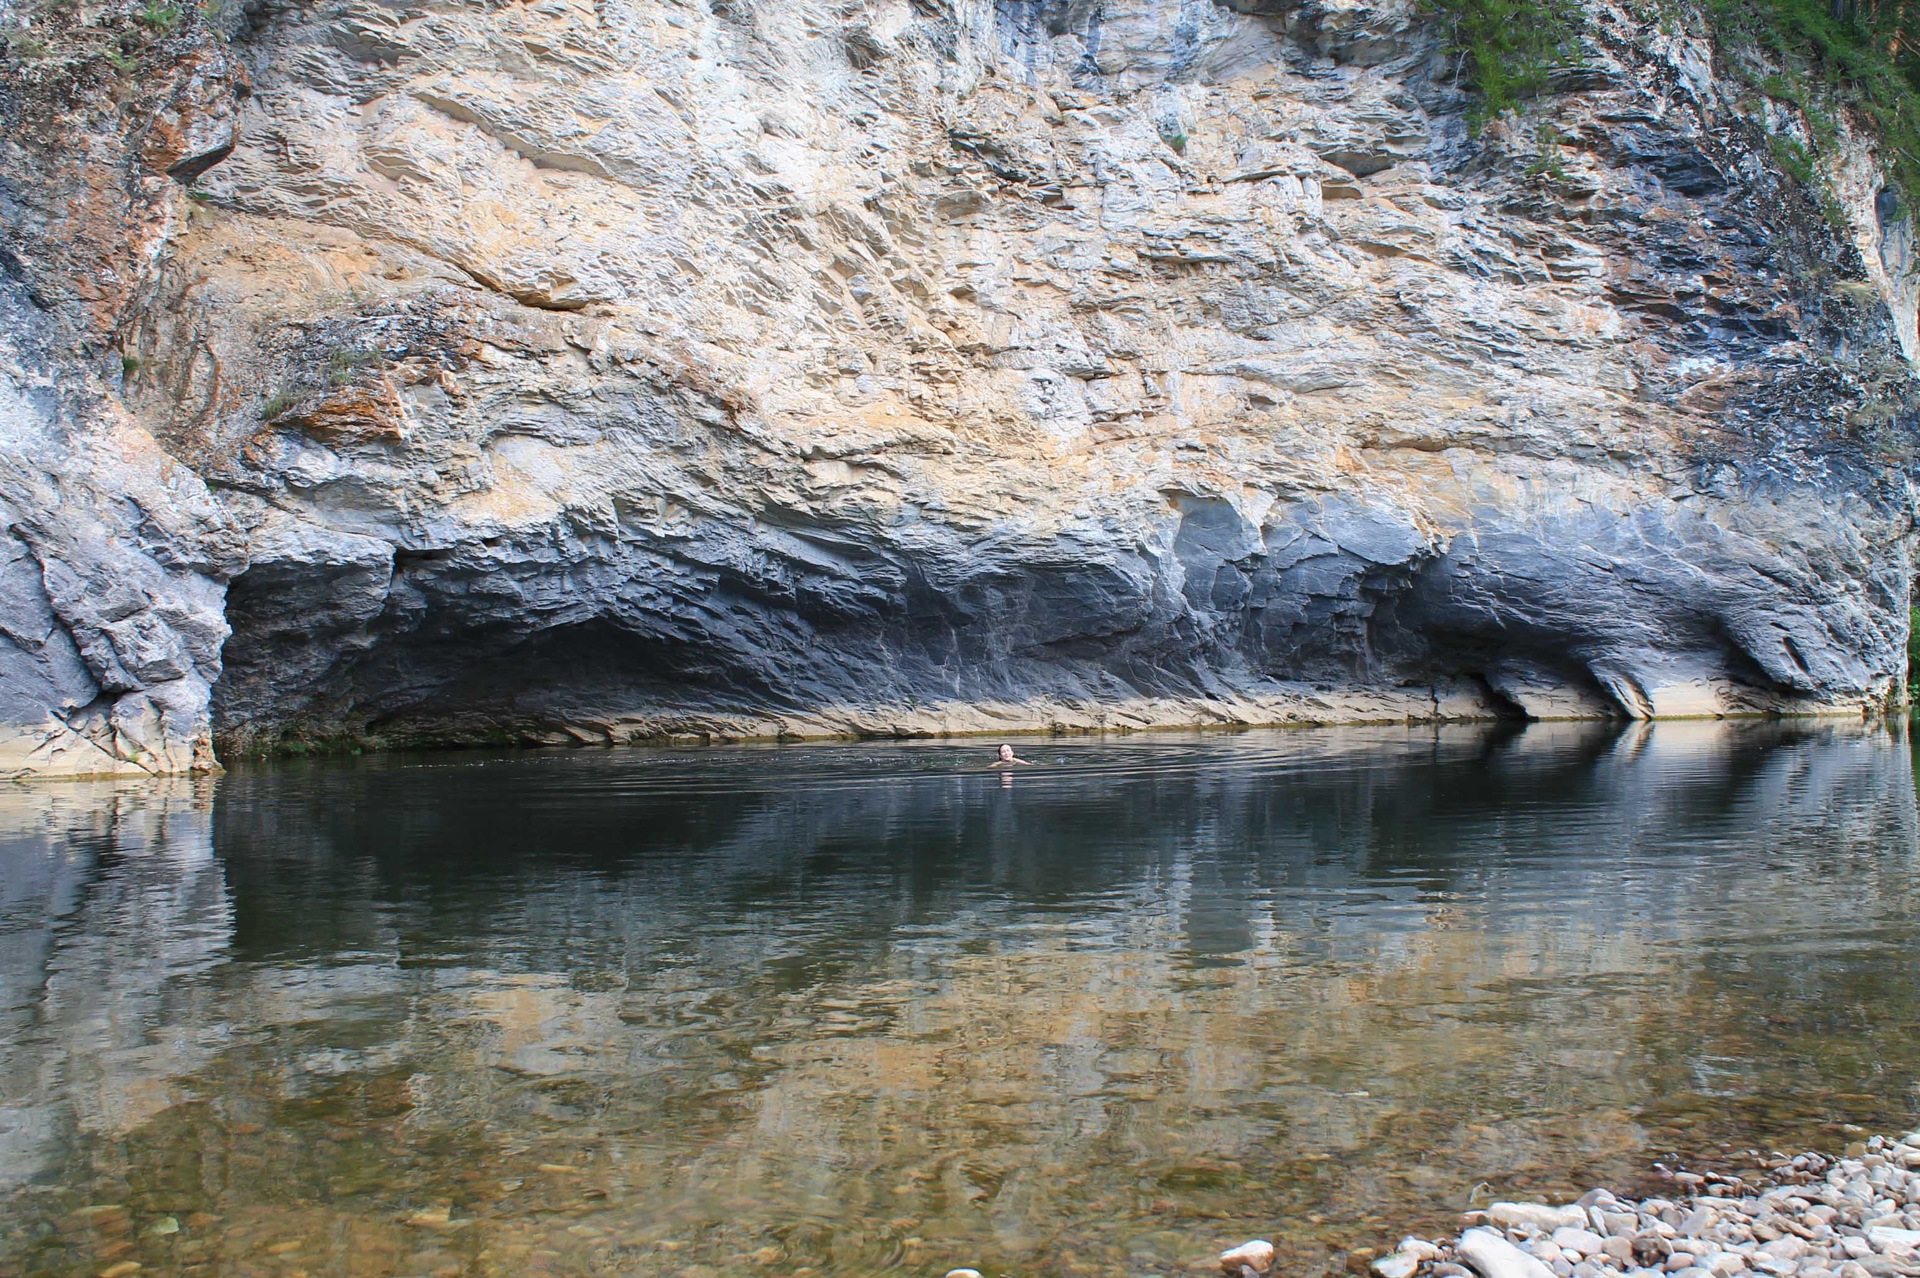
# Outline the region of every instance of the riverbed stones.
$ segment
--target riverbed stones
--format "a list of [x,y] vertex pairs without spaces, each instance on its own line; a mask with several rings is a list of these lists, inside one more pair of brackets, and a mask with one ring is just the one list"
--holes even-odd
[[1602,1188],[1591,1191],[1572,1206],[1503,1201],[1467,1218],[1474,1225],[1453,1241],[1405,1238],[1392,1254],[1371,1266],[1378,1278],[1545,1278],[1745,1278],[1920,1278],[1920,1214],[1906,1205],[1920,1199],[1920,1132],[1895,1140],[1876,1136],[1837,1159],[1815,1153],[1769,1160],[1757,1184],[1722,1175],[1672,1174],[1676,1195],[1629,1202]]

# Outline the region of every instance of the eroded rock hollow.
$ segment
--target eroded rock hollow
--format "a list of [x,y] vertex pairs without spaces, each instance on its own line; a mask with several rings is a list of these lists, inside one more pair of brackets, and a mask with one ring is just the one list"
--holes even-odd
[[302,741],[468,742],[1464,717],[1871,712],[1903,698],[1913,517],[1910,471],[1916,280],[1910,211],[1881,182],[1870,139],[1848,133],[1812,186],[1780,169],[1808,122],[1750,88],[1703,32],[1664,31],[1606,3],[1591,9],[1582,59],[1522,114],[1470,128],[1474,102],[1437,24],[1400,0],[497,0],[352,1],[217,8],[171,29],[114,8],[62,19],[37,53],[10,39],[4,147],[0,503],[0,708],[10,772],[163,771],[210,765],[214,753]]

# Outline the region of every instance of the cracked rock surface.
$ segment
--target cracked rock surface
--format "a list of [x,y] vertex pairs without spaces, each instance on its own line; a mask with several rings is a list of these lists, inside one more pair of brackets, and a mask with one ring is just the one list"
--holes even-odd
[[1470,103],[1431,23],[1397,0],[1106,0],[550,0],[485,4],[271,3],[138,45],[169,88],[137,92],[86,49],[7,63],[16,123],[0,161],[9,250],[3,328],[23,443],[0,478],[15,547],[0,579],[4,712],[28,762],[77,734],[119,767],[205,764],[210,732],[236,750],[301,740],[530,741],[1462,717],[1871,712],[1903,697],[1912,532],[1910,468],[1916,280],[1910,214],[1880,183],[1869,144],[1849,134],[1818,198],[1778,172],[1775,138],[1805,135],[1796,110],[1757,96],[1703,37],[1654,30],[1607,3],[1593,7],[1583,64],[1523,116],[1469,130]]

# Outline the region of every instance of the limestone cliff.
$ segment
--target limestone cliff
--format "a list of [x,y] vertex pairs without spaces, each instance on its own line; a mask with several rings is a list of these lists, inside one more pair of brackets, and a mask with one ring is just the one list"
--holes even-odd
[[1,159],[8,544],[0,591],[0,704],[15,770],[173,769],[209,761],[209,732],[236,749],[304,738],[438,742],[1402,718],[1873,710],[1902,697],[1913,515],[1908,476],[1916,297],[1911,219],[1858,138],[1813,192],[1783,175],[1774,157],[1808,123],[1715,70],[1737,55],[1604,2],[1590,9],[1584,58],[1523,116],[1469,129],[1470,97],[1433,21],[1391,0],[537,0],[267,3],[212,14],[105,9],[49,19],[43,44],[10,37]]

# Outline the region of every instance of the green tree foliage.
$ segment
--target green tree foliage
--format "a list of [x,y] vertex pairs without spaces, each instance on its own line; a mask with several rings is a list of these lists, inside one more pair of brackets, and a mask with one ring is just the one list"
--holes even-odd
[[1546,90],[1553,69],[1578,60],[1578,35],[1581,13],[1577,0],[1427,0],[1429,8],[1446,23],[1452,47],[1478,96],[1474,116],[1476,125],[1515,108]]
[[[1800,107],[1813,133],[1814,155],[1804,155],[1796,142],[1790,168],[1802,181],[1813,177],[1818,151],[1834,141],[1833,110],[1852,111],[1877,134],[1889,176],[1911,207],[1920,206],[1920,0],[1653,0],[1646,20],[1671,25],[1705,23],[1727,62],[1726,73],[1749,79],[1754,89]],[[1578,62],[1582,11],[1577,0],[1425,0],[1429,9],[1447,25],[1451,45],[1478,97],[1477,116],[1480,121],[1523,106],[1548,88],[1554,71]],[[1747,55],[1756,53],[1769,69],[1761,72]]]
[[1920,202],[1920,0],[1709,0],[1708,18],[1725,43],[1757,48],[1785,70],[1757,87],[1800,107],[1813,127],[1815,146],[1831,143],[1833,133],[1821,101],[1823,89],[1835,105],[1855,112],[1877,134],[1889,176],[1906,197],[1908,208]]
[[1909,667],[1908,680],[1910,699],[1920,701],[1920,607],[1910,607],[1910,632],[1908,644]]

